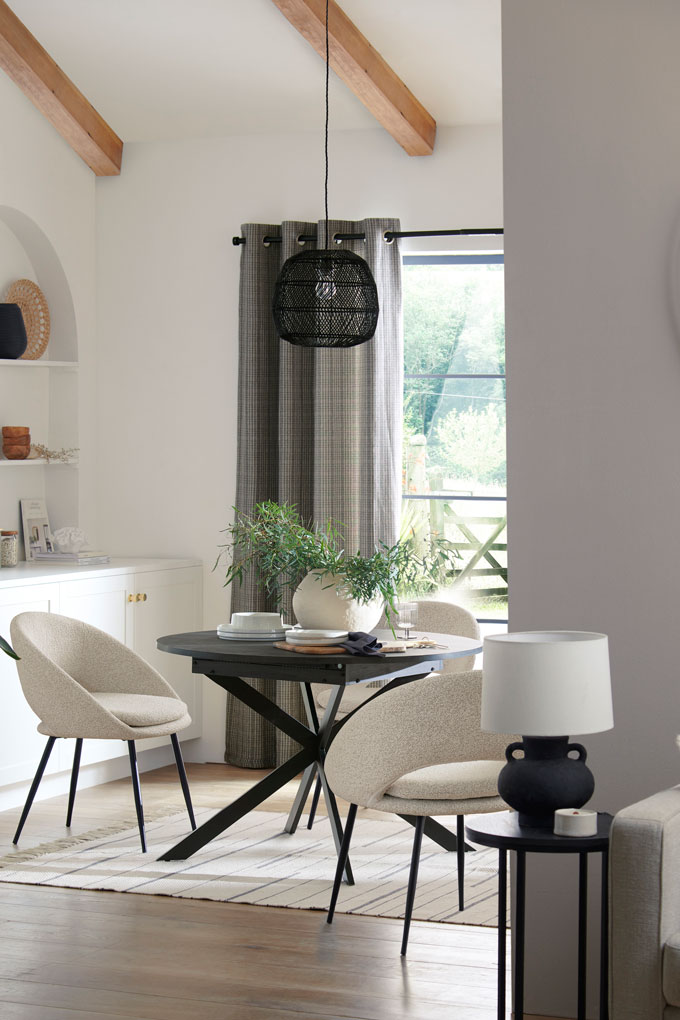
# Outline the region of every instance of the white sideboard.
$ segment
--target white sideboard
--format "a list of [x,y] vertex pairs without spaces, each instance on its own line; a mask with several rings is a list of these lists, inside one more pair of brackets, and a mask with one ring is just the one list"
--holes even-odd
[[[201,683],[191,672],[191,660],[157,651],[156,638],[168,634],[202,629],[202,566],[196,559],[112,559],[109,564],[94,566],[56,566],[22,562],[15,568],[0,568],[0,634],[10,640],[9,626],[13,616],[26,611],[53,612],[82,620],[108,632],[141,655],[162,674],[188,706],[193,722],[181,735],[182,740],[200,737],[202,724]],[[27,784],[32,778],[47,738],[36,731],[38,720],[25,701],[13,660],[0,654],[0,808],[21,802]],[[83,785],[87,785],[87,766],[102,765],[89,771],[91,782],[102,782],[127,772],[127,746],[123,741],[83,741]],[[66,790],[73,753],[74,740],[58,740],[45,777],[63,775],[62,782],[43,782],[47,796]],[[167,737],[139,742],[140,765],[152,767],[161,759],[145,752],[168,744]],[[173,760],[169,744],[167,762]]]

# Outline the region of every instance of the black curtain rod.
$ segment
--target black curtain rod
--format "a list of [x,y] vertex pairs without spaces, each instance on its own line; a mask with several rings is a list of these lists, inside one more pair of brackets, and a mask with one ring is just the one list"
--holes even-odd
[[[497,235],[503,235],[503,228],[469,228],[465,229],[421,231],[385,231],[384,238],[387,243],[391,243],[394,239],[408,237],[462,236]],[[354,240],[365,240],[365,233],[336,233],[332,236],[336,242]],[[281,236],[267,236],[262,239],[264,244],[274,244],[283,242]],[[314,242],[318,239],[315,235],[303,235],[298,236],[298,243]],[[234,246],[245,244],[247,240],[243,237],[233,236],[232,241]]]

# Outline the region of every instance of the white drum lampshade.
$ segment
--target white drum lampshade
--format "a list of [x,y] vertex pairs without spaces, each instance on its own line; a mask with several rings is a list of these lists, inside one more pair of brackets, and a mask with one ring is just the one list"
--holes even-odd
[[[585,764],[586,750],[581,744],[569,743],[569,734],[583,734],[603,731],[614,727],[607,635],[573,631],[531,631],[495,635],[485,638],[484,647],[481,724],[483,731],[523,733],[523,741],[510,744],[506,752],[507,763],[499,776],[499,793],[520,815],[520,824],[552,828],[554,811],[560,808],[580,808],[592,795],[594,784],[592,774]],[[524,758],[514,758],[515,751],[524,751]],[[570,751],[578,754],[577,758],[568,757]]]

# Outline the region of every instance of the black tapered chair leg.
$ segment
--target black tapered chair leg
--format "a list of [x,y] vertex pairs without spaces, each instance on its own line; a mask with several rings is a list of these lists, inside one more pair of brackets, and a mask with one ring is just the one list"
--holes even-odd
[[179,741],[175,732],[171,736],[171,740],[175,757],[178,774],[188,813],[192,830],[197,828],[194,815],[189,787]]
[[318,775],[317,778],[311,806],[307,825],[307,829],[311,830],[313,825],[322,787],[321,779]]
[[22,830],[28,815],[50,756],[52,749],[57,738],[50,736],[48,740],[29,791],[21,817],[12,844],[17,845]]
[[127,741],[130,761],[131,774],[137,818],[139,827],[142,851],[146,852],[146,844],[144,826],[143,808],[142,803],[138,768],[135,744],[133,740]]
[[70,827],[71,825],[79,772],[80,761],[82,749],[83,738],[76,738],[70,786],[66,823],[66,827]]
[[404,925],[401,949],[401,956],[406,955],[411,918],[415,897],[423,833],[426,820],[424,816],[419,816],[416,821],[415,828],[411,863],[404,919]]
[[464,815],[457,815],[457,865],[458,893],[459,911],[464,911],[464,883],[465,861],[465,842],[464,819]]
[[327,917],[327,924],[332,923],[333,918],[338,896],[349,852],[352,835],[357,809],[357,804],[351,804],[347,815],[342,842],[339,853],[331,900]]

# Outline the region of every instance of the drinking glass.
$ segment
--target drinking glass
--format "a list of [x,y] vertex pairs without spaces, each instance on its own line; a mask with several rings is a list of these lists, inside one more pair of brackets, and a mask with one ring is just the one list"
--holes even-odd
[[417,617],[417,603],[413,601],[405,601],[396,603],[397,617],[397,627],[402,628],[404,632],[403,636],[407,641],[410,636],[410,630],[415,625]]

